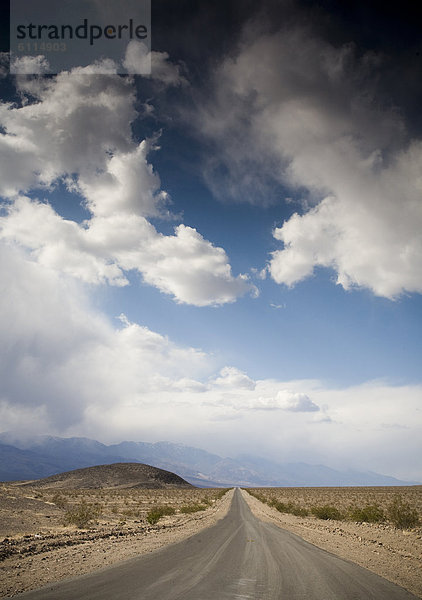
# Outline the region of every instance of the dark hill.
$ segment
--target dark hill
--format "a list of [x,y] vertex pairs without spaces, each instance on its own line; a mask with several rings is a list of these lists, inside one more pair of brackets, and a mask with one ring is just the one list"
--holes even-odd
[[29,485],[33,487],[42,487],[66,489],[119,488],[142,488],[149,489],[172,488],[180,488],[193,487],[189,483],[174,473],[144,464],[136,463],[114,463],[73,470],[30,482],[26,482],[21,485]]

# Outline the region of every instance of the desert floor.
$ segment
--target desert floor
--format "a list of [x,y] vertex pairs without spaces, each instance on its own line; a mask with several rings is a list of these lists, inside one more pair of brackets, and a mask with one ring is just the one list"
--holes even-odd
[[[337,521],[317,519],[313,516],[301,517],[280,512],[243,491],[244,496],[254,514],[260,519],[273,523],[298,535],[307,541],[336,555],[351,561],[403,587],[422,599],[422,527],[409,530],[401,530],[388,523],[358,523],[345,520]],[[385,507],[397,493],[420,509],[422,498],[422,486],[405,488],[262,488],[257,491],[283,502],[297,502],[304,506],[330,504],[342,508],[354,503],[362,506],[374,502]]]
[[[232,490],[221,497],[221,490],[192,489],[188,490],[39,490],[2,484],[0,492],[0,597],[7,597],[57,581],[93,571],[182,540],[215,523],[227,513],[231,500]],[[289,530],[315,545],[358,564],[400,585],[422,598],[422,529],[400,530],[387,523],[368,524],[345,521],[323,521],[312,516],[302,517],[282,513],[244,492],[244,496],[252,510],[258,517]],[[372,503],[374,493],[379,504],[385,502],[398,491],[391,488],[326,488],[322,489],[302,488],[260,490],[283,500],[293,499],[305,503],[334,501],[339,506],[358,502]],[[99,506],[100,517],[85,529],[63,524],[66,512],[79,506],[81,502]],[[164,516],[155,524],[150,524],[147,519],[148,512],[160,506],[172,506],[176,511],[175,515]],[[419,506],[422,496],[422,488],[409,488],[413,504]],[[190,506],[194,510],[200,504],[205,510],[189,513],[180,512]]]
[[[97,570],[137,556],[151,552],[166,545],[180,541],[215,523],[226,514],[230,505],[233,490],[229,491],[221,498],[222,490],[187,489],[153,490],[53,490],[41,490],[3,485],[0,490],[0,597],[10,597],[28,590],[36,589],[48,583],[70,578]],[[63,522],[67,511],[78,506],[82,501],[101,506],[101,517],[87,528],[79,529],[72,525],[64,526]],[[175,515],[164,516],[155,524],[150,524],[147,519],[148,511],[161,506],[171,506],[177,511]],[[190,513],[180,513],[184,506],[194,509],[199,505],[206,509]]]

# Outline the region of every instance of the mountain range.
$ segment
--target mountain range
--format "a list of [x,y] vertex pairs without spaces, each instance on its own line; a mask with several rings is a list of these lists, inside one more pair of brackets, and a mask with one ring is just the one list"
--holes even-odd
[[224,458],[201,449],[168,442],[151,443],[126,441],[116,444],[107,445],[91,439],[78,437],[66,438],[47,436],[34,436],[25,439],[10,432],[0,433],[0,481],[27,480],[38,479],[66,471],[105,464],[134,462],[146,464],[176,473],[192,484],[202,487],[241,486],[248,487],[275,486],[308,487],[333,486],[380,486],[411,485],[418,482],[401,481],[393,477],[372,472],[363,472],[352,470],[339,471],[323,465],[312,465],[301,462],[293,463],[280,463],[251,455],[242,455],[235,458]]

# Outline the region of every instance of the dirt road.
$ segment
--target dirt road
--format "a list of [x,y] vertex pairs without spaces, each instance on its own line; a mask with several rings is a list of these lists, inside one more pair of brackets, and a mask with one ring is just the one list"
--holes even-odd
[[271,524],[262,522],[251,513],[240,492],[236,489],[228,515],[215,525],[180,543],[172,545],[150,555],[130,560],[99,572],[18,596],[24,600],[116,600],[215,600],[236,599],[269,600],[409,600],[417,598],[412,594],[363,568],[334,556]]

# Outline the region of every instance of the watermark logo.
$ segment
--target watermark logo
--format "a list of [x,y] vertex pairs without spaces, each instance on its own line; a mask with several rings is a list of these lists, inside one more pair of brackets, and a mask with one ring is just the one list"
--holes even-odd
[[[151,42],[151,0],[61,0],[10,0],[10,36],[11,72],[17,74],[21,73],[29,74],[34,73],[54,74],[77,67],[84,67],[95,64],[95,73],[108,73],[112,70],[121,74],[129,73],[149,74],[151,70],[150,58]],[[130,67],[127,60],[127,48],[132,45]],[[135,45],[136,53],[132,52]]]

